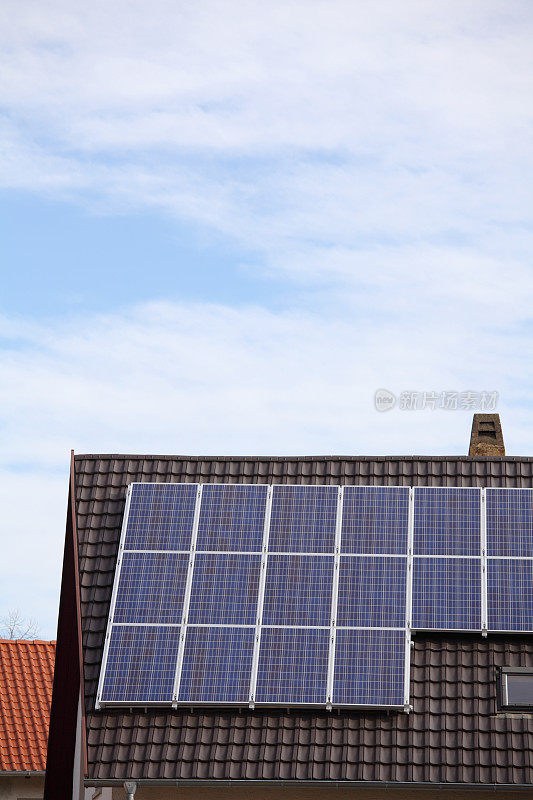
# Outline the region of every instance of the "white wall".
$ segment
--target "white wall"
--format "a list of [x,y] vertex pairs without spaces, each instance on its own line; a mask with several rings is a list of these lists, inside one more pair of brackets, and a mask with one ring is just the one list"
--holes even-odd
[[0,775],[0,800],[20,800],[28,798],[42,798],[44,791],[44,776],[34,776],[30,777],[18,776],[4,776]]

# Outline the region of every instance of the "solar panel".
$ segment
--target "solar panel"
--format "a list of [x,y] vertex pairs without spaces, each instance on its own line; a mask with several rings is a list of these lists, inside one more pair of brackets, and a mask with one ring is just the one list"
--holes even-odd
[[404,706],[405,653],[406,639],[404,631],[339,629],[336,634],[335,651],[335,661],[332,703],[342,705],[355,705]]
[[256,624],[260,572],[261,568],[261,556],[247,553],[197,553],[194,565],[188,617],[188,624],[247,624],[252,625]]
[[481,630],[481,558],[448,558],[414,557],[413,562],[412,618],[412,629],[469,630]]
[[203,487],[196,546],[197,550],[216,551],[233,551],[262,552],[268,486],[261,485],[205,484]]
[[268,558],[263,607],[263,625],[330,625],[331,615],[334,565],[334,556],[319,556],[270,554]]
[[269,549],[274,552],[315,553],[334,553],[338,494],[338,488],[333,486],[277,485],[273,487],[269,542]]
[[425,488],[415,487],[414,492],[414,554],[423,555],[458,555],[469,556],[480,555],[481,549],[481,490],[472,488]]
[[133,703],[172,702],[181,627],[144,626],[129,626],[119,625],[112,628],[101,697],[102,702],[120,703],[124,702]]
[[489,558],[487,562],[488,629],[494,631],[533,631],[533,560],[511,559],[503,559]]
[[337,626],[356,627],[405,627],[406,614],[407,559],[402,557],[357,556],[340,556],[337,615]]
[[341,546],[341,553],[368,554],[407,554],[408,543],[409,491],[408,487],[345,486],[343,493],[343,500]]
[[187,631],[179,690],[179,700],[187,702],[205,702],[248,703],[255,632],[255,628],[219,627],[189,627]]
[[124,544],[125,550],[174,550],[189,551],[192,534],[197,494],[197,484],[167,484],[161,483],[145,484],[133,483],[131,489]]
[[289,704],[293,705],[308,704],[326,704],[329,645],[329,629],[291,628],[263,628],[261,638],[255,700],[260,703]]
[[[408,600],[412,599],[411,622],[413,630],[464,630],[533,631],[533,490],[486,489],[487,560],[484,553],[483,492],[476,488],[373,487],[294,485],[205,484],[200,492],[196,484],[133,484],[127,502],[99,691],[99,704],[242,703],[251,702],[278,705],[337,705],[404,706],[405,698]],[[484,588],[488,583],[488,618]]]
[[487,488],[486,493],[487,546],[488,556],[504,556],[533,557],[533,490],[527,489],[495,489]]
[[188,554],[169,552],[124,552],[115,602],[114,623],[135,623],[180,624],[182,619],[183,604],[189,561]]

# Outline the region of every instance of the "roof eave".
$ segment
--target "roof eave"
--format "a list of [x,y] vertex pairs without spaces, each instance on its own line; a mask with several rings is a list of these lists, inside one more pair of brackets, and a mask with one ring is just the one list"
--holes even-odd
[[277,780],[259,779],[244,779],[240,780],[224,779],[157,779],[137,778],[129,776],[124,778],[102,779],[86,779],[84,783],[85,787],[102,787],[123,786],[126,781],[130,781],[142,786],[157,786],[192,787],[209,786],[213,787],[258,786],[275,786],[281,788],[304,788],[328,786],[338,788],[352,786],[360,788],[401,789],[442,790],[501,791],[533,791],[533,784],[461,783],[411,782],[344,780],[310,780],[288,779]]

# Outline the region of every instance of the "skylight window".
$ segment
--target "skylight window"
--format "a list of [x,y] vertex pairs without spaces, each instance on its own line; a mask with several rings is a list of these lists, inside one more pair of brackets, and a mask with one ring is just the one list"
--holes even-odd
[[503,668],[501,678],[501,704],[503,708],[512,710],[533,709],[533,668]]

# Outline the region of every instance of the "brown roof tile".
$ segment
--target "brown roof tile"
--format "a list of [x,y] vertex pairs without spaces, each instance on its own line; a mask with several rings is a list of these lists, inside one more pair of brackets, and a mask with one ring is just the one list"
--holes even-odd
[[505,784],[533,784],[533,717],[498,715],[495,702],[497,667],[504,665],[533,666],[533,636],[488,636],[440,634],[414,636],[411,676],[412,713],[368,712],[294,712],[249,710],[139,711],[132,713],[93,710],[127,485],[133,481],[196,481],[318,483],[356,483],[370,485],[533,486],[533,458],[406,457],[354,458],[241,458],[106,456],[76,456],[76,502],[79,549],[89,779],[149,778],[154,779],[309,780]]

